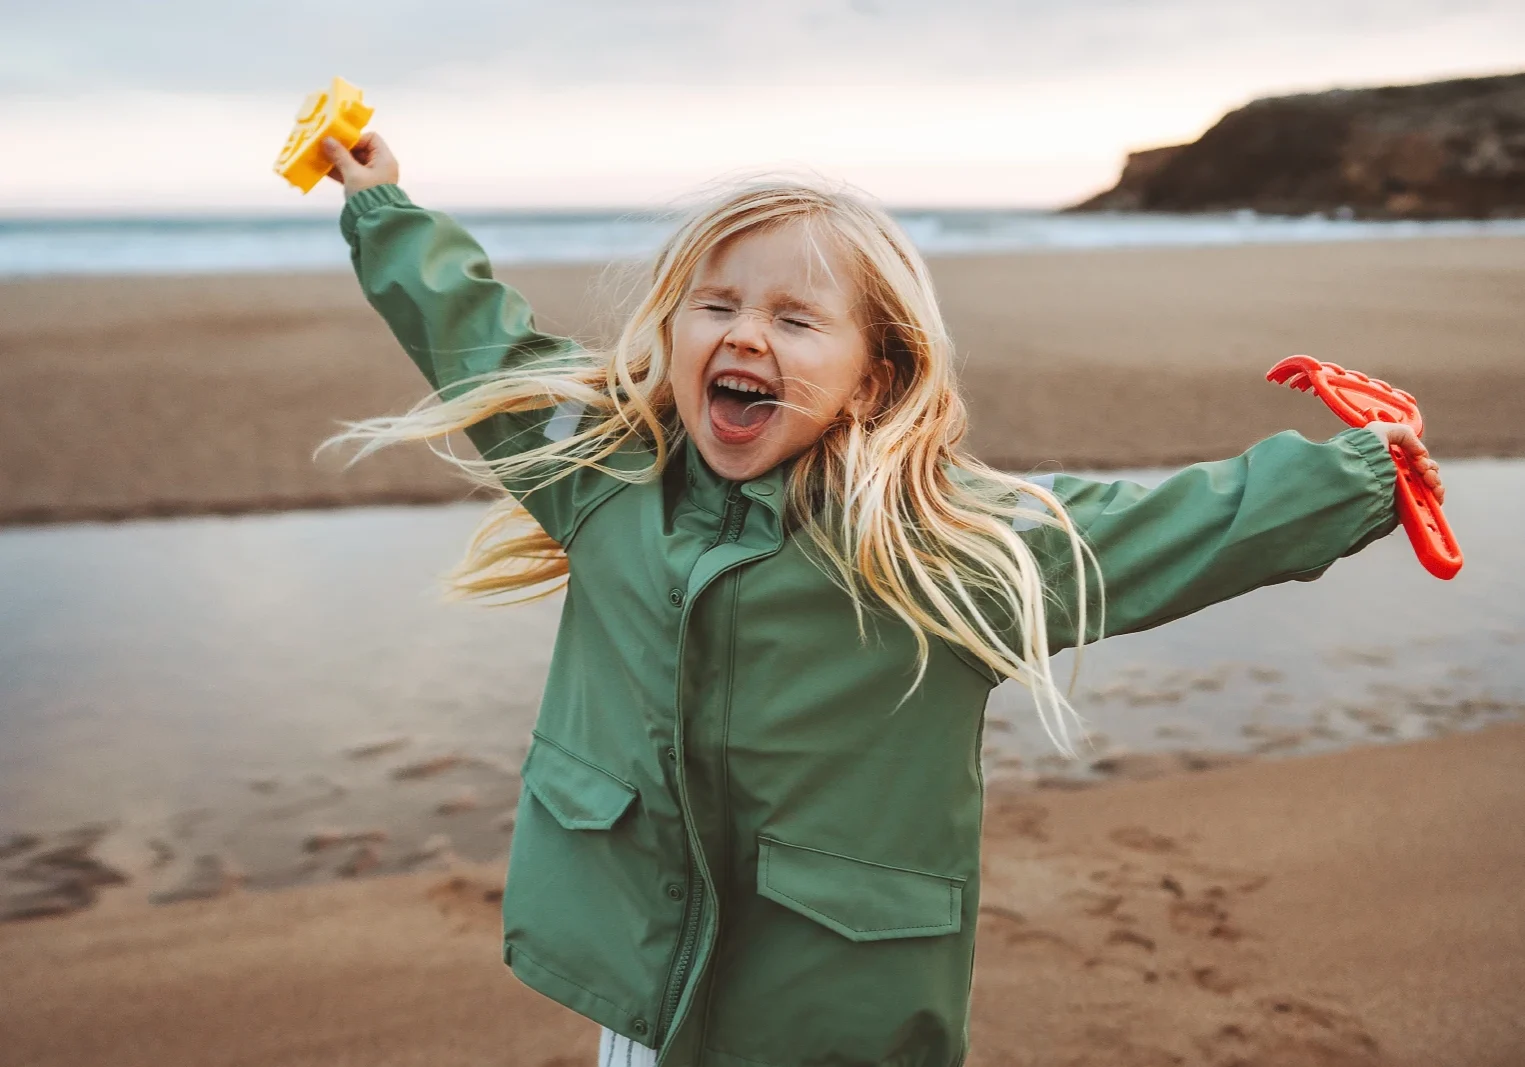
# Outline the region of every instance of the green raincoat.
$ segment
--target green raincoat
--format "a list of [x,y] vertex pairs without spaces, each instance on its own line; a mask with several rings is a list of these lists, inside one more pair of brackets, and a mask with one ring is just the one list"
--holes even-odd
[[[524,504],[569,555],[570,577],[552,663],[528,756],[503,902],[504,958],[523,983],[659,1054],[665,1067],[783,1067],[894,1064],[945,1067],[964,1061],[979,891],[982,714],[996,678],[963,651],[935,641],[924,683],[901,705],[915,662],[913,638],[904,625],[871,617],[868,644],[860,643],[852,606],[784,527],[782,468],[741,484],[717,477],[690,444],[677,451],[661,478],[638,486],[586,471],[525,495]],[[1351,429],[1322,444],[1284,431],[1233,459],[1190,466],[1154,489],[1057,475],[1052,487],[1098,556],[1107,588],[1107,634],[1143,630],[1269,583],[1310,579],[1395,526],[1394,466],[1376,434]],[[353,195],[340,219],[363,290],[433,387],[447,389],[462,378],[563,349],[572,342],[538,332],[521,294],[493,279],[484,251],[450,218],[415,207],[397,186],[383,185]],[[566,407],[488,418],[469,432],[484,456],[500,456],[566,435],[580,414]],[[1063,535],[1041,525],[1027,531],[1056,595],[1074,597]],[[1051,648],[1076,644],[1069,606],[1050,609]]]

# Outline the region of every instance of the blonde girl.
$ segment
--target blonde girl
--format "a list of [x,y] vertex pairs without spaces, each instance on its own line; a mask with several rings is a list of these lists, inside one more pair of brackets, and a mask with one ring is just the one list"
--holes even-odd
[[415,207],[397,185],[398,165],[379,137],[367,136],[352,153],[330,146],[348,198],[340,221],[362,288],[436,391],[407,414],[354,424],[339,438],[374,448],[466,431],[481,459],[441,454],[498,495],[453,579],[465,595],[530,594],[565,586],[563,614],[530,751],[503,901],[503,958],[522,981],[602,1026],[601,1062],[697,1067],[899,1064],[944,1067],[964,1061],[978,903],[983,712],[990,688],[1009,677],[1029,686],[1052,738],[1065,747],[1073,719],[1049,663],[1058,649],[1159,624],[1266,584],[1311,577],[1395,527],[1390,438],[1423,458],[1417,439],[1389,425],[1347,431],[1323,444],[1282,432],[1234,459],[1189,467],[1154,489],[1061,476],[1026,479],[986,468],[962,449],[966,412],[955,385],[952,349],[924,262],[885,212],[848,192],[791,183],[747,184],[694,211],[655,258],[649,287],[610,352],[592,352],[537,330],[521,294],[494,279],[482,249],[450,218]]

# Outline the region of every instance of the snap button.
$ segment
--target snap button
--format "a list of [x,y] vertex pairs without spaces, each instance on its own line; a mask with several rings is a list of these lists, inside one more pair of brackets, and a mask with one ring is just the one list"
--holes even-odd
[[665,749],[665,755],[669,762],[676,762],[677,758],[677,755],[675,747],[670,746]]
[[666,888],[666,893],[669,898],[675,901],[682,900],[684,896],[684,889],[680,886],[676,884],[669,884]]
[[645,1019],[637,1018],[631,1024],[633,1032],[639,1035],[644,1035],[648,1032],[649,1026]]
[[684,600],[684,594],[679,588],[671,588],[668,594],[669,602],[676,607],[681,606]]
[[773,491],[773,486],[766,484],[757,484],[752,487],[754,495],[763,497],[772,495]]

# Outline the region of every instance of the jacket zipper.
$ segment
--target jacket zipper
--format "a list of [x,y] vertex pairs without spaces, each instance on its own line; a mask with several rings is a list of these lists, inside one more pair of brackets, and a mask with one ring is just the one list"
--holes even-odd
[[741,497],[739,483],[734,483],[727,493],[721,528],[710,548],[738,540],[741,530],[746,507]]
[[[703,882],[690,853],[688,860],[685,916],[678,954],[674,964],[657,1030],[659,1046],[666,1041],[687,981],[697,943],[704,895]],[[739,540],[747,503],[741,498],[739,483],[733,483],[727,494],[721,527],[709,549]]]

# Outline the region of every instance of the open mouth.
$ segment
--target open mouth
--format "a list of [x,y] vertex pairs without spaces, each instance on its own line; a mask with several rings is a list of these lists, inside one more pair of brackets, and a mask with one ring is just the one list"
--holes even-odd
[[762,379],[747,374],[721,373],[712,380],[708,388],[710,423],[715,436],[725,443],[738,444],[756,439],[777,410],[778,393]]

